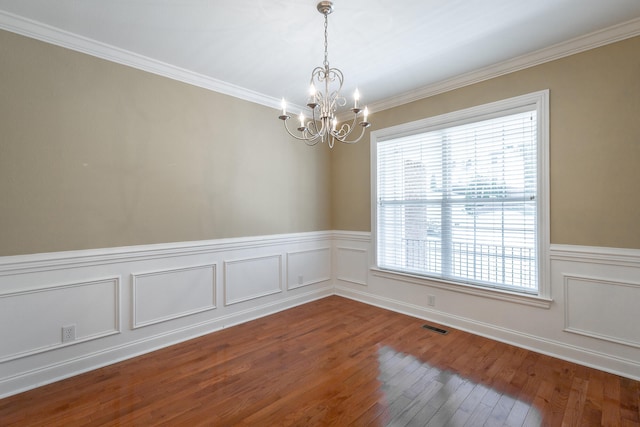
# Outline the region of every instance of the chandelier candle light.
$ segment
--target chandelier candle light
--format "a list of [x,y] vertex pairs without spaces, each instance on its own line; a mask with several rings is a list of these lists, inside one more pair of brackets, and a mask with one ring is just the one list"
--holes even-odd
[[[328,58],[328,38],[327,34],[328,20],[328,15],[333,12],[333,3],[329,1],[322,1],[317,4],[317,10],[324,15],[324,58],[323,65],[315,68],[312,72],[307,106],[311,111],[311,118],[307,121],[303,112],[300,113],[299,120],[298,135],[292,133],[287,124],[289,117],[286,110],[286,100],[282,99],[282,113],[279,117],[284,123],[285,128],[292,137],[303,141],[308,145],[315,145],[319,142],[327,142],[330,148],[333,148],[335,141],[351,144],[357,142],[364,136],[365,130],[371,124],[367,121],[368,111],[366,107],[362,110],[358,105],[360,96],[358,90],[355,91],[353,108],[349,109],[354,113],[352,123],[345,123],[338,127],[336,109],[346,105],[346,99],[340,95],[343,84],[343,74],[338,68],[330,68]],[[347,140],[357,125],[362,128],[359,136],[352,140]],[[362,111],[362,119],[358,124],[358,118]]]

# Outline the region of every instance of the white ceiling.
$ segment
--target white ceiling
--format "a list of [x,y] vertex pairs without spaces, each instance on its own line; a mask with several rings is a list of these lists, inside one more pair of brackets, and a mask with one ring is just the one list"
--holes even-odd
[[[228,93],[276,107],[282,96],[295,104],[303,106],[312,68],[323,64],[323,16],[317,12],[315,0],[0,0],[0,27],[12,31]],[[444,82],[482,70],[494,69],[524,55],[534,58],[536,52],[612,28],[622,28],[623,38],[640,33],[640,0],[334,0],[335,12],[329,16],[329,62],[345,73],[345,93],[350,94],[358,86],[364,103],[381,106],[390,100],[411,99]]]

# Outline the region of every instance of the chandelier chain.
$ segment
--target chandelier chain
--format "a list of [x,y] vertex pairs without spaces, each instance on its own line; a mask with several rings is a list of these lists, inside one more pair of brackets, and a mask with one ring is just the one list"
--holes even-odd
[[328,54],[328,15],[326,12],[324,15],[325,20],[324,25],[324,60],[323,65],[327,68],[329,67]]

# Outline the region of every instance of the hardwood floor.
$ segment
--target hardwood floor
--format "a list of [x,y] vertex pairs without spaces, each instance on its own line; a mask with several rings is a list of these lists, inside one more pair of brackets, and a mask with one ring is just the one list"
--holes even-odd
[[94,426],[107,425],[136,426],[161,425],[217,426],[238,425],[264,426],[283,425],[463,426],[506,425],[640,426],[640,383],[456,330],[444,335],[422,328],[424,321],[339,297],[333,296],[17,395],[0,400],[0,426]]

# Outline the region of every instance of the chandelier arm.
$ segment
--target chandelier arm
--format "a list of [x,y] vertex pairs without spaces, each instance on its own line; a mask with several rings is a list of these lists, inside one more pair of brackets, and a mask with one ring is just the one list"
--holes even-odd
[[307,130],[309,137],[310,138],[319,136],[319,134],[317,130],[317,126],[315,121],[311,120],[307,123]]
[[352,131],[352,127],[348,124],[345,123],[341,125],[339,130],[336,130],[332,132],[335,138],[341,142],[345,142],[343,141],[349,136]]
[[354,130],[357,124],[357,122],[359,114],[359,110],[354,110],[353,120],[352,121],[350,125],[348,125],[349,132],[344,136],[346,137]]
[[347,138],[351,133],[353,130],[352,128],[349,134],[345,135],[344,139],[339,139],[340,142],[346,144],[354,144],[360,141],[364,135],[365,134],[365,130],[367,126],[361,126],[362,128],[361,132],[357,139],[353,140],[346,140],[346,136]]
[[345,142],[346,140],[355,128],[357,123],[358,117],[360,110],[356,109],[353,109],[354,114],[351,123],[343,123],[341,126],[339,131],[335,132],[336,138],[342,142]]
[[319,140],[318,136],[306,137],[304,136],[304,132],[302,137],[294,134],[295,133],[292,133],[287,124],[287,120],[283,120],[285,129],[289,135],[298,140],[303,141],[308,145],[316,145],[319,141]]
[[[312,123],[314,130],[312,133],[317,137],[321,137],[324,141],[324,135],[326,134],[327,130],[325,120],[322,120],[322,117],[317,117],[316,114],[316,109],[312,109],[312,119],[310,123]],[[320,123],[320,127],[318,130],[318,122]]]
[[342,124],[339,131],[332,132],[332,135],[339,141],[346,144],[352,144],[356,143],[361,140],[364,135],[366,127],[371,125],[367,122],[363,121],[358,124],[362,127],[361,132],[357,139],[349,141],[347,139],[352,133],[355,129],[357,123],[359,110],[354,109],[354,116],[351,124],[346,123]]

